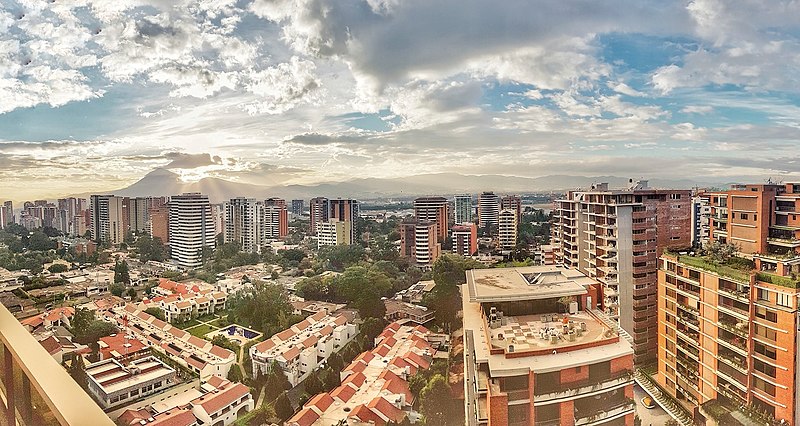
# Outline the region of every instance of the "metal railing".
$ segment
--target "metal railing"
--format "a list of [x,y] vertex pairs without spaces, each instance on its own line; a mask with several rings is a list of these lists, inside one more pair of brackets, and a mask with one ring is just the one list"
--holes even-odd
[[111,420],[90,397],[29,333],[6,308],[0,305],[0,359],[2,384],[0,382],[0,424],[9,426],[24,425],[114,425]]

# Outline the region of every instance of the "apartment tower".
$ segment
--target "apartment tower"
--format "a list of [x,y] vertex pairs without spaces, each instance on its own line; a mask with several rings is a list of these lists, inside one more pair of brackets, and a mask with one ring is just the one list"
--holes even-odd
[[522,214],[522,202],[520,197],[516,195],[508,195],[501,198],[501,210],[506,209],[510,209],[515,211],[518,225],[521,224]]
[[309,203],[310,225],[310,234],[317,234],[317,225],[318,223],[327,221],[329,217],[329,199],[322,197],[311,198]]
[[128,222],[124,218],[126,209],[123,197],[117,197],[113,195],[92,195],[90,198],[91,222],[91,233],[92,239],[98,242],[106,242],[112,244],[119,244],[123,242],[127,229],[124,225]]
[[451,231],[452,239],[452,253],[467,257],[477,254],[478,249],[477,240],[477,226],[473,223],[461,223],[453,226]]
[[604,297],[594,301],[611,316],[618,319],[620,326],[633,337],[636,362],[648,362],[656,358],[657,326],[657,282],[658,258],[664,249],[690,247],[691,211],[690,190],[661,190],[648,188],[646,181],[632,182],[627,189],[610,190],[607,183],[596,184],[588,191],[570,191],[565,199],[557,201],[551,229],[557,262],[577,269],[605,284]]
[[484,192],[479,195],[478,202],[478,225],[480,229],[496,227],[499,221],[500,203],[499,197],[492,192]]
[[172,259],[178,266],[186,268],[196,268],[202,266],[204,249],[213,250],[215,243],[215,228],[212,216],[211,205],[207,196],[199,193],[184,193],[184,194],[171,197],[169,204],[169,239]]
[[600,283],[576,270],[553,266],[531,266],[533,267],[480,269],[466,271],[467,279],[462,288],[464,347],[465,424],[495,426],[518,425],[634,425],[633,348],[625,339],[620,337],[612,321],[594,308],[594,302],[603,289]]
[[447,199],[443,197],[422,197],[414,199],[414,207],[416,219],[421,222],[428,222],[433,223],[436,227],[436,236],[438,241],[442,242],[447,239],[448,233],[448,209],[449,205]]
[[238,243],[243,251],[252,253],[256,253],[260,251],[262,241],[261,218],[263,205],[252,198],[237,197],[232,199],[225,203],[225,224],[224,241],[227,243]]
[[472,196],[468,194],[463,194],[454,196],[454,223],[457,224],[468,223],[473,221],[473,213]]
[[498,239],[498,245],[500,249],[506,251],[514,249],[516,247],[518,232],[518,224],[517,211],[513,209],[504,209],[499,212]]

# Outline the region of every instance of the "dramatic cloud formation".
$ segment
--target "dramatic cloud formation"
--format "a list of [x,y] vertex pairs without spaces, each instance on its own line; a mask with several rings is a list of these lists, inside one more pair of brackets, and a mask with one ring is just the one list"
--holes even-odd
[[42,2],[11,0],[0,5],[0,184],[4,198],[25,199],[122,188],[158,166],[173,170],[186,180],[215,177],[262,185],[306,183],[362,177],[393,177],[441,171],[533,176],[570,173],[692,178],[721,181],[736,178],[800,178],[797,160],[785,152],[796,150],[800,129],[800,3],[788,0],[727,2],[718,0],[622,2],[617,0],[564,2],[555,0],[490,2],[481,0],[123,0]]

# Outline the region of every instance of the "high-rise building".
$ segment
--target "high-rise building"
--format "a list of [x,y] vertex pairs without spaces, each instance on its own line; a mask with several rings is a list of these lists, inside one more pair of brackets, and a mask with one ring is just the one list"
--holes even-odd
[[355,224],[356,220],[359,216],[359,205],[358,201],[351,199],[330,199],[328,202],[329,208],[328,219],[335,219],[342,222],[351,222],[350,229],[351,234],[349,238],[351,242],[349,244],[356,240],[355,235]]
[[478,224],[480,229],[496,227],[499,221],[500,201],[499,197],[492,192],[484,192],[479,195],[478,202]]
[[325,246],[342,245],[349,245],[353,243],[351,238],[353,222],[344,221],[340,221],[336,219],[329,219],[328,221],[317,223],[317,239],[318,249]]
[[0,205],[0,229],[5,229],[6,225],[10,224],[15,222],[13,207],[13,201],[5,201],[1,207]]
[[252,198],[237,197],[232,199],[225,203],[225,224],[224,241],[227,243],[238,243],[243,251],[253,253],[259,252],[262,242],[262,234],[261,223],[263,211],[263,205]]
[[442,197],[422,197],[414,199],[415,218],[421,222],[429,222],[434,224],[436,228],[436,234],[438,241],[442,242],[446,240],[448,235],[448,202],[446,198]]
[[733,187],[728,191],[705,193],[710,199],[710,240],[734,244],[741,253],[753,255],[757,269],[776,272],[780,275],[800,274],[800,184],[795,183],[782,184],[738,185]]
[[574,269],[552,266],[534,266],[521,268],[476,269],[467,271],[466,284],[462,284],[465,412],[467,425],[633,425],[635,413],[633,366],[633,351],[630,343],[619,335],[613,321],[594,308],[596,299],[602,294],[602,284]]
[[166,197],[137,197],[129,199],[128,206],[130,230],[136,232],[143,232],[147,230],[147,224],[149,220],[149,213],[151,209],[165,206],[166,201]]
[[478,250],[477,239],[477,226],[473,223],[463,223],[452,226],[452,249],[453,253],[466,257],[476,254]]
[[[800,334],[797,325],[800,281],[763,271],[739,269],[747,260],[734,258],[735,262],[716,263],[712,260],[701,256],[666,254],[660,258],[658,297],[658,381],[665,390],[691,413],[697,413],[696,408],[710,401],[729,407],[729,411],[736,411],[742,406],[750,407],[751,411],[760,414],[752,424],[774,424],[797,425],[800,420],[796,395],[800,389],[798,362]],[[728,211],[738,216],[742,211],[737,209]]]
[[298,216],[298,217],[303,215],[304,207],[304,200],[300,199],[293,199],[291,202],[291,213],[296,216]]
[[264,241],[285,238],[288,234],[288,213],[286,205],[267,205],[263,207],[261,219],[262,238]]
[[517,224],[520,225],[522,218],[522,202],[520,197],[516,195],[509,195],[501,197],[501,210],[506,209],[510,209],[515,211],[517,220]]
[[710,235],[710,219],[711,213],[710,200],[709,196],[703,194],[699,194],[692,197],[691,223],[692,223],[691,235],[692,247],[703,247],[709,241]]
[[168,244],[169,232],[169,209],[167,206],[151,207],[149,214],[149,218],[147,227],[147,231],[152,238],[159,238],[164,245]]
[[92,195],[90,198],[91,222],[91,233],[92,239],[98,242],[106,242],[112,244],[119,244],[123,242],[127,230],[125,227],[126,220],[124,219],[125,205],[123,197],[119,197],[112,195]]
[[400,256],[413,261],[419,266],[430,266],[441,256],[441,244],[438,239],[438,226],[435,222],[416,220],[405,220],[400,225]]
[[186,193],[181,195],[172,196],[169,202],[169,238],[172,260],[179,266],[186,268],[194,268],[202,266],[204,248],[213,250],[215,243],[215,228],[212,213],[211,205],[207,196],[199,193]]
[[689,247],[691,243],[691,199],[689,190],[661,190],[648,188],[646,181],[634,182],[626,189],[610,190],[607,183],[595,184],[590,190],[569,192],[566,198],[557,201],[551,229],[553,244],[557,246],[555,253],[559,263],[575,268],[605,284],[604,299],[594,299],[612,317],[618,318],[620,326],[633,336],[636,362],[648,362],[656,358],[657,326],[656,320],[657,296],[657,259],[664,249]]
[[517,211],[512,209],[504,209],[499,212],[498,237],[499,248],[502,250],[513,250],[517,243],[518,227]]
[[317,197],[310,200],[309,204],[310,224],[310,230],[311,234],[316,234],[316,227],[318,223],[326,221],[329,219],[329,199],[322,197]]
[[468,194],[454,196],[454,223],[457,224],[472,222],[473,218],[473,213],[472,196]]

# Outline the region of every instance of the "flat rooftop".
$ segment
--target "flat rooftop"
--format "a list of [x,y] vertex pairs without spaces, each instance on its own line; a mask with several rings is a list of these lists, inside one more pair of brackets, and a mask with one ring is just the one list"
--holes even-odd
[[586,294],[586,286],[599,283],[576,270],[552,266],[538,266],[511,268],[474,269],[466,271],[467,285],[470,302],[493,302],[547,299],[565,296],[576,296]]
[[175,370],[167,366],[157,359],[153,357],[148,357],[131,362],[126,367],[114,359],[103,361],[87,366],[86,373],[90,379],[96,383],[101,390],[107,395],[156,379],[174,375]]
[[[488,330],[492,347],[503,349],[505,353],[555,349],[601,341],[617,337],[617,333],[586,312],[580,312],[572,315],[562,314],[530,315],[512,317],[504,317],[502,325]],[[567,323],[563,323],[566,317]]]

